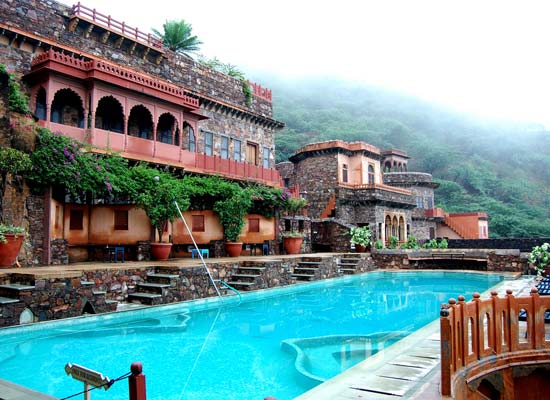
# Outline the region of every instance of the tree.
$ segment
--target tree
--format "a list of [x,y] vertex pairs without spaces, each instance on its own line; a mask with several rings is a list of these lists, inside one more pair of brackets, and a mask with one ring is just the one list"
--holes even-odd
[[192,35],[192,25],[182,20],[177,21],[177,20],[166,21],[163,25],[163,29],[164,33],[161,33],[155,29],[152,29],[154,33],[162,38],[163,44],[171,50],[188,56],[193,52],[198,51],[202,43],[196,36]]

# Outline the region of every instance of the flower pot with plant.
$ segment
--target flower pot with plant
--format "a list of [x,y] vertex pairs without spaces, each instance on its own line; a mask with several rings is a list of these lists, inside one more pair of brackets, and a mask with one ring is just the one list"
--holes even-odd
[[26,230],[22,227],[4,224],[0,224],[0,267],[12,267],[15,263],[26,235]]
[[217,214],[223,227],[225,241],[224,245],[227,253],[230,257],[237,257],[241,254],[243,243],[239,241],[239,237],[245,224],[245,217],[252,204],[252,199],[251,194],[248,190],[245,189],[236,191],[236,192],[222,200],[217,201],[214,205],[214,210]]
[[168,223],[173,221],[178,217],[179,212],[175,204],[176,200],[182,212],[189,207],[189,200],[185,193],[182,182],[168,173],[163,173],[158,170],[141,165],[132,168],[130,175],[133,186],[130,195],[137,205],[143,209],[149,218],[151,225],[154,229],[152,233],[151,252],[151,256],[158,260],[167,260],[171,251],[172,243],[165,242],[163,235]]
[[368,226],[362,226],[360,227],[352,227],[349,232],[350,236],[350,243],[355,246],[356,251],[361,252],[366,251],[370,246],[370,241],[372,234]]
[[550,271],[550,244],[546,242],[541,245],[533,247],[529,255],[528,260],[535,268],[538,276],[543,275],[541,274],[549,275]]
[[291,223],[292,229],[283,233],[283,247],[286,254],[297,254],[300,252],[304,238],[304,235],[294,229],[294,222],[296,219],[296,215],[303,210],[307,206],[307,202],[305,199],[288,197],[283,205],[283,209],[291,218]]

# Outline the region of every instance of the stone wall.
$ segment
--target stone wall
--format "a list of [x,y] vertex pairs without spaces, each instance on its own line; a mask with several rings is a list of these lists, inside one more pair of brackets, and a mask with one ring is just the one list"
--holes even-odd
[[308,215],[312,218],[319,218],[325,209],[338,184],[338,165],[337,154],[324,154],[306,158],[295,165],[297,183],[300,187],[300,190],[308,193],[305,196],[308,202]]
[[523,252],[531,252],[532,248],[546,242],[550,243],[550,238],[501,238],[497,239],[452,239],[448,240],[449,248],[463,249],[464,248],[491,249],[517,249]]
[[327,219],[322,221],[317,221],[312,223],[312,241],[315,245],[312,251],[321,252],[327,251],[332,252],[349,252],[351,248],[349,232],[351,225],[348,226],[340,221],[333,219]]
[[413,236],[420,242],[426,241],[430,239],[430,228],[433,228],[433,232],[436,233],[436,222],[432,220],[424,218],[420,219],[414,217],[414,211],[418,209],[414,209],[412,218],[413,222],[411,225],[411,232],[408,234]]

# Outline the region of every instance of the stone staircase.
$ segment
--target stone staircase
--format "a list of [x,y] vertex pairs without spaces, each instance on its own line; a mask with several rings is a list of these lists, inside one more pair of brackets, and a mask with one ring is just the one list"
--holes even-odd
[[361,255],[357,253],[350,253],[341,257],[338,266],[340,272],[345,275],[352,275],[358,272],[357,267],[358,264],[361,260]]
[[36,286],[23,283],[8,283],[0,285],[0,327],[19,324],[19,317],[17,317],[25,307],[25,304],[22,300],[24,296],[29,296]]
[[180,278],[179,274],[174,274],[173,270],[161,267],[156,267],[154,273],[147,274],[146,281],[136,285],[136,290],[134,293],[128,294],[128,302],[136,302],[147,305],[153,305],[164,304],[170,302],[168,298],[170,294],[170,288],[175,288]]
[[298,281],[309,281],[318,280],[320,275],[319,270],[321,263],[321,259],[318,257],[302,257],[301,261],[299,261],[297,266],[294,268],[294,272],[290,275]]
[[240,291],[246,291],[261,288],[263,283],[262,274],[265,269],[265,266],[259,266],[253,262],[242,262],[239,266],[231,276],[230,281],[227,281],[227,284]]

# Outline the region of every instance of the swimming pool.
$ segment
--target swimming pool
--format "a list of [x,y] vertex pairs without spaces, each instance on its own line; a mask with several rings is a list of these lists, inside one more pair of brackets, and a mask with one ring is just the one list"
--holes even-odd
[[[371,354],[376,342],[371,339],[378,334],[383,338],[382,346],[417,329],[438,318],[440,304],[460,294],[470,295],[476,291],[483,291],[503,279],[499,276],[472,273],[436,272],[373,272],[367,274],[244,294],[242,304],[235,295],[220,308],[217,298],[133,311],[0,330],[0,377],[61,398],[82,390],[82,384],[65,375],[64,367],[67,362],[76,363],[101,372],[112,379],[126,373],[132,361],[141,361],[146,375],[148,399],[261,399],[270,396],[285,400],[298,396],[318,383],[307,377],[308,372],[322,379],[338,373]],[[296,353],[284,350],[283,340],[314,338],[298,344],[306,352],[310,351],[307,362],[298,364],[305,368],[305,374],[295,368]],[[92,399],[127,399],[127,382],[116,383],[109,391],[93,390]]]

